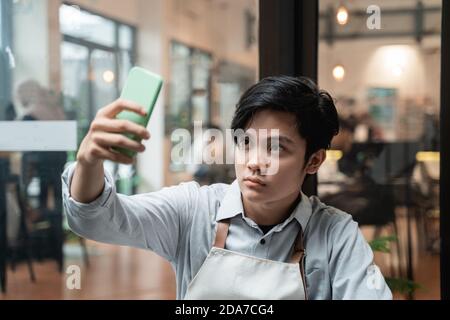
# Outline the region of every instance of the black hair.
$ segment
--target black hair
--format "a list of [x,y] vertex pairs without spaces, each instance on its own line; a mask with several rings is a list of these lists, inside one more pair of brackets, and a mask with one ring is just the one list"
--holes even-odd
[[333,137],[339,133],[339,123],[338,116],[333,99],[329,93],[319,89],[317,85],[310,79],[306,77],[295,77],[282,75],[269,77],[263,79],[244,92],[237,104],[231,125],[231,129],[235,131],[239,129],[245,130],[249,124],[253,116],[258,112],[267,109],[292,113],[296,118],[297,127],[300,136],[306,140],[306,146],[305,161],[307,162],[312,154],[321,149],[329,149]]

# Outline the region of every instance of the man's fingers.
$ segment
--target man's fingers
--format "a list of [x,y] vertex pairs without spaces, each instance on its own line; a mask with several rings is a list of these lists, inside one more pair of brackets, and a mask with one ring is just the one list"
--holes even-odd
[[93,150],[94,155],[100,159],[109,160],[119,163],[128,164],[132,164],[134,160],[132,158],[117,152],[112,151],[110,148],[105,148],[98,146]]
[[100,110],[99,109],[99,114],[103,115],[109,118],[115,118],[117,114],[124,110],[132,111],[137,113],[143,116],[146,116],[146,110],[141,106],[131,101],[122,99],[118,99],[113,102]]
[[92,129],[96,131],[100,131],[118,133],[125,132],[133,134],[143,139],[150,139],[150,134],[146,128],[140,125],[134,123],[128,120],[100,118],[95,120],[92,124]]
[[95,143],[105,148],[114,147],[120,147],[128,149],[134,151],[138,152],[142,152],[146,149],[144,145],[129,138],[121,134],[117,133],[99,132],[93,134],[92,138]]

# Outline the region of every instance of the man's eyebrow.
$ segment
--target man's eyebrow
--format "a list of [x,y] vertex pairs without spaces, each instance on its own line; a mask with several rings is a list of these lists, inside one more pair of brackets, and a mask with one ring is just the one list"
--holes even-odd
[[[283,135],[269,135],[267,138],[269,139],[267,140],[278,139],[279,142],[283,142],[286,143],[291,144],[295,143],[292,139],[287,136]],[[246,136],[253,136],[247,131],[245,131],[243,135]]]
[[284,142],[290,144],[294,143],[294,141],[289,138],[289,137],[281,135],[276,135],[274,136],[269,136],[270,139],[278,139],[280,143],[281,142]]

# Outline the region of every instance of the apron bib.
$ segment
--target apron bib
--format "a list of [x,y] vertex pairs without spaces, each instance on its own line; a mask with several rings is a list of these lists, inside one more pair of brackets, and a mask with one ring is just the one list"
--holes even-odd
[[303,240],[303,231],[301,227],[294,244],[293,252],[290,263],[280,262],[251,256],[224,249],[230,223],[230,218],[218,222],[217,230],[214,244],[200,269],[189,285],[184,299],[189,300],[239,300],[243,299],[252,300],[307,300],[304,266],[305,252]]

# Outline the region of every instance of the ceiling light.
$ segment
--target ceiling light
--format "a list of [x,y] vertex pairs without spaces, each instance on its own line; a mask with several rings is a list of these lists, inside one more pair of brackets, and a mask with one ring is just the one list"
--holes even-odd
[[113,72],[110,70],[106,70],[103,74],[103,80],[107,83],[112,83],[114,81],[115,77],[114,72]]
[[348,10],[343,6],[342,6],[338,8],[337,12],[336,17],[338,24],[343,25],[347,24],[349,15],[348,14]]
[[345,70],[343,66],[339,64],[334,67],[332,72],[333,76],[334,77],[336,81],[342,81],[345,75]]

